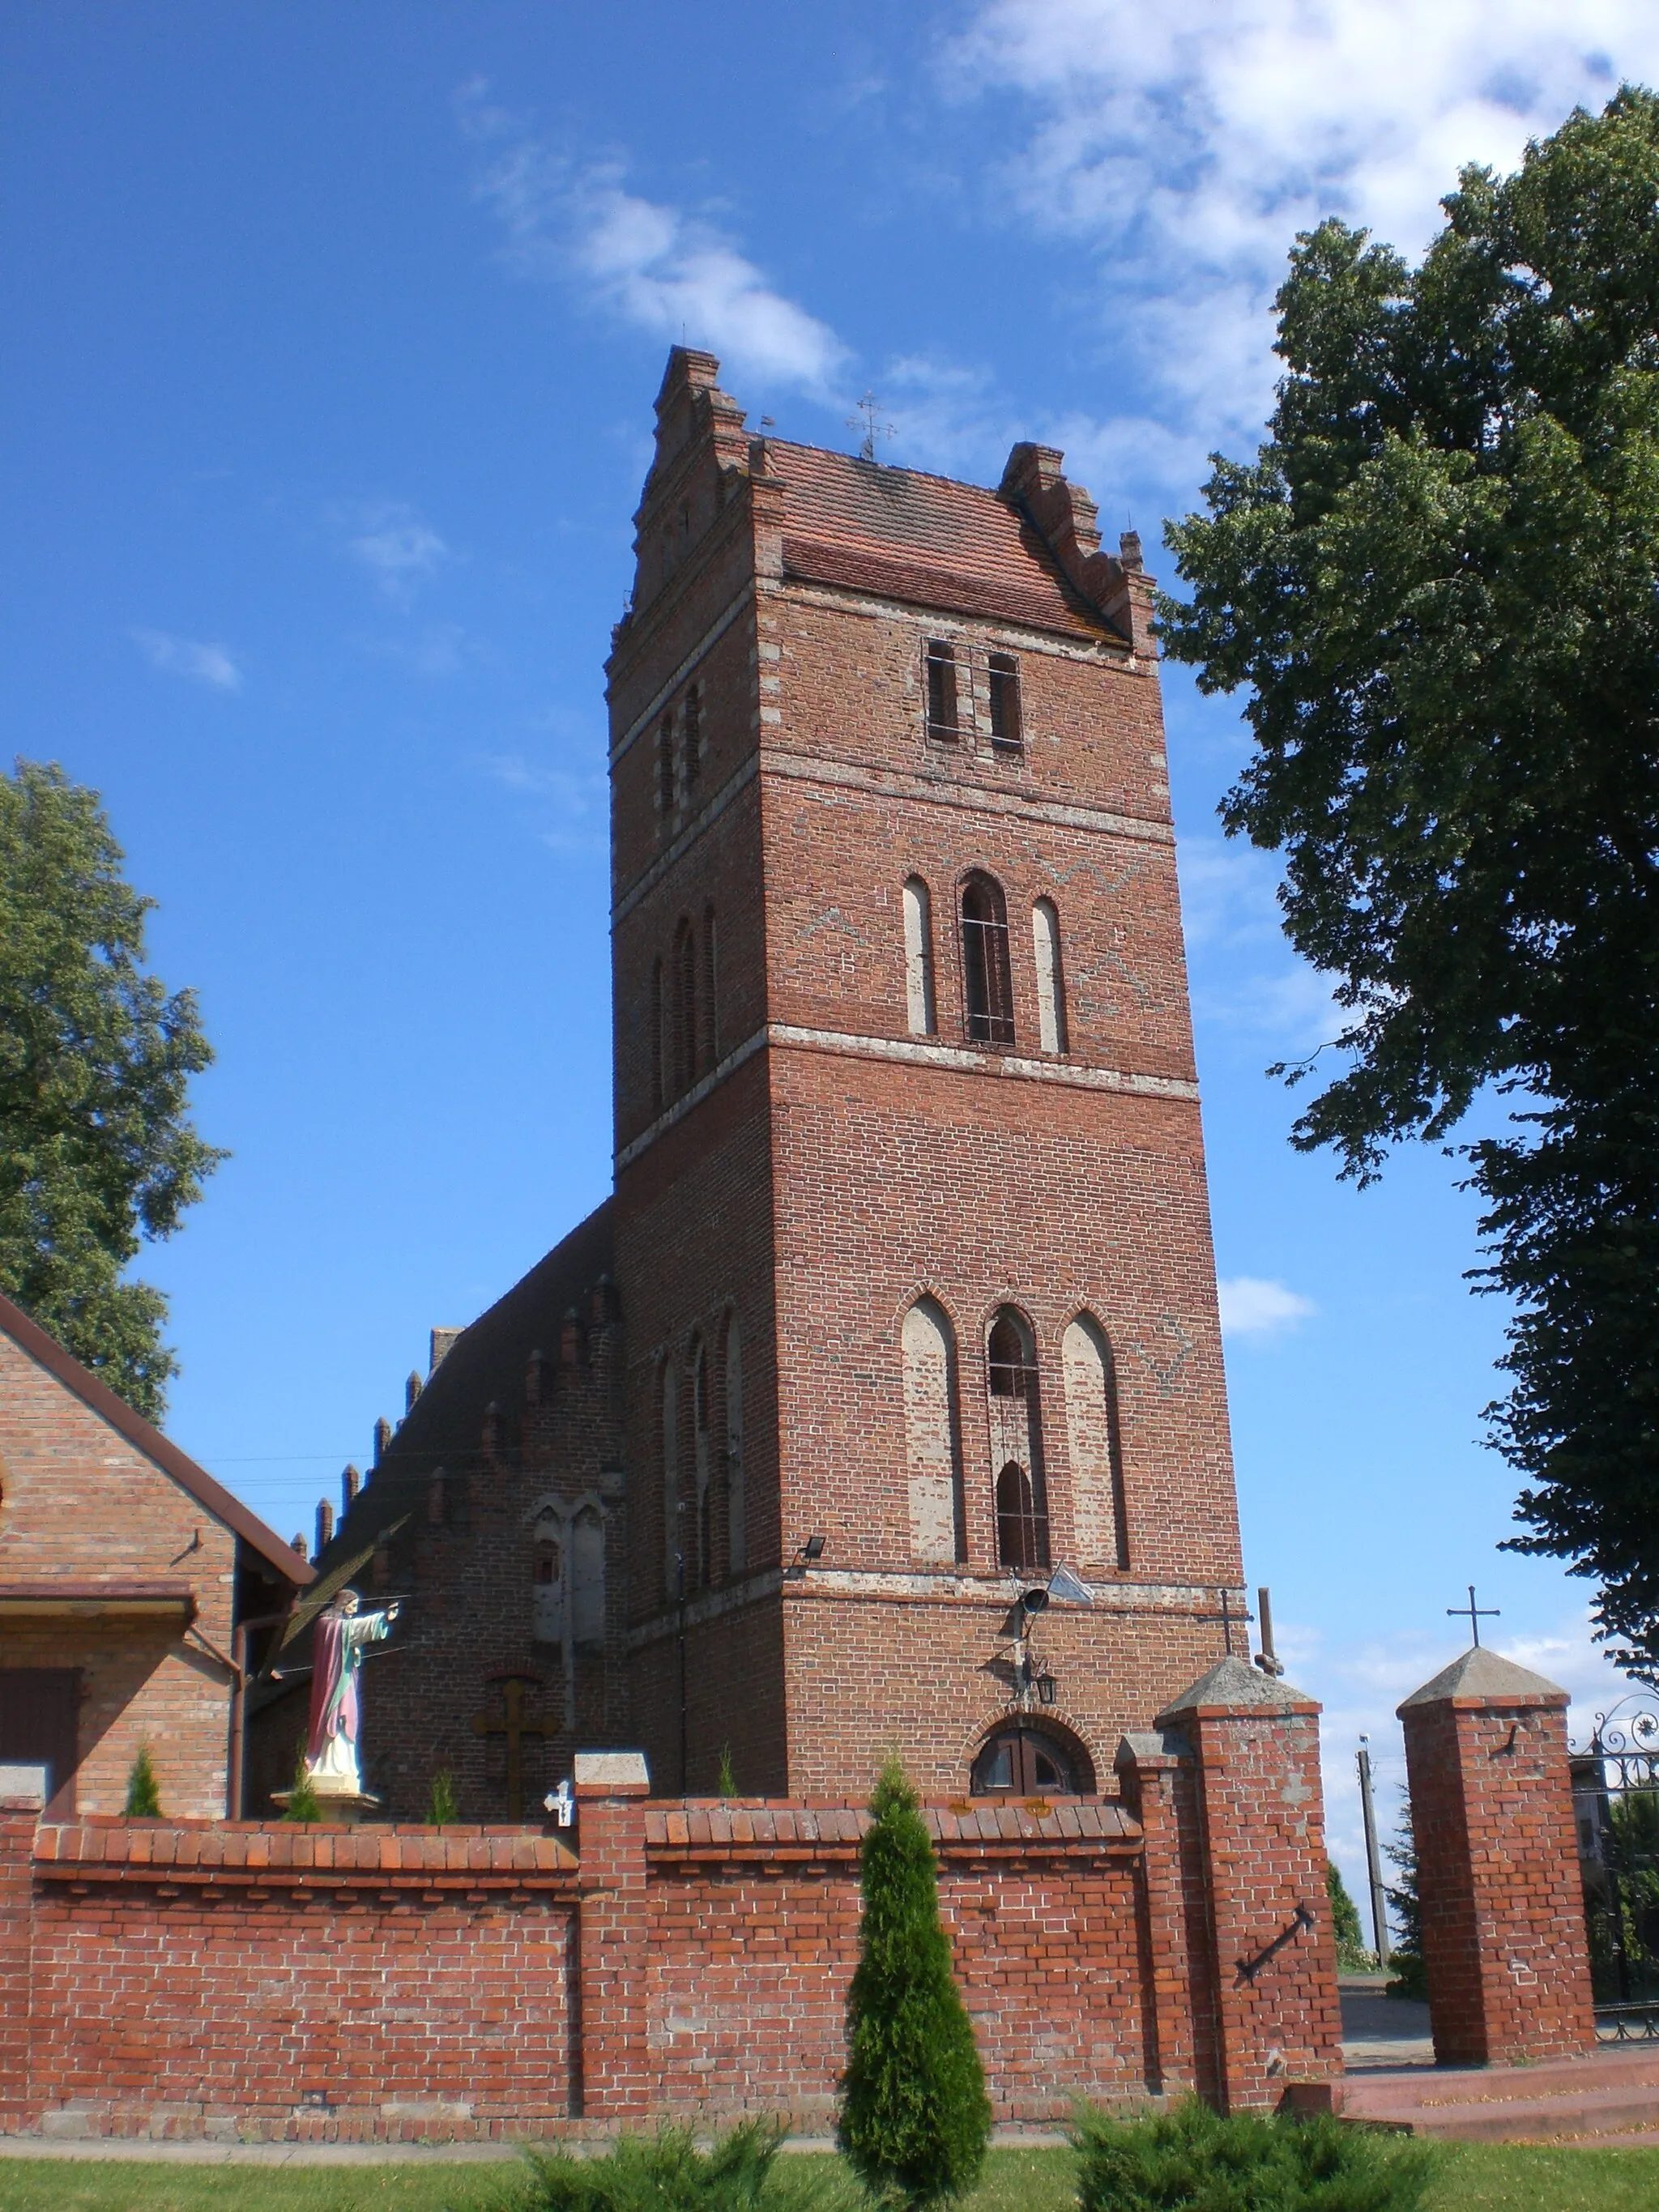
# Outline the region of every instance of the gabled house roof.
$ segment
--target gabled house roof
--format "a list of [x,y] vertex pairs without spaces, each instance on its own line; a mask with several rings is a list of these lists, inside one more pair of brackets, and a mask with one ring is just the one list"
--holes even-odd
[[0,1331],[196,1500],[204,1510],[234,1533],[296,1589],[313,1580],[313,1568],[234,1496],[73,1357],[49,1333],[7,1297],[0,1294]]

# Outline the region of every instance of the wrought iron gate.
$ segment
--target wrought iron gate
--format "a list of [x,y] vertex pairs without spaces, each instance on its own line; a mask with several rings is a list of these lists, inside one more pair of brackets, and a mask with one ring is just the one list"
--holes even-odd
[[1619,2039],[1659,2039],[1659,1715],[1641,1710],[1620,1720],[1618,1706],[1608,1715],[1597,1715],[1589,1741],[1570,1757],[1596,2018],[1602,2034]]

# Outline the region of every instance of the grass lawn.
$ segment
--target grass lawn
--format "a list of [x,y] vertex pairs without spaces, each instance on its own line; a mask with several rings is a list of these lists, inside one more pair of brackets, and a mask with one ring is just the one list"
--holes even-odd
[[[286,2167],[204,2166],[134,2161],[0,2159],[0,2212],[515,2212],[521,2200],[518,2170],[512,2163]],[[1659,2212],[1659,2148],[1587,2149],[1455,2143],[1443,2147],[1424,2212]],[[993,2151],[985,2179],[963,2212],[1064,2212],[1074,2205],[1072,2154],[1064,2149]],[[819,2156],[787,2157],[775,2169],[780,2212],[848,2212],[859,2199],[838,2160]]]

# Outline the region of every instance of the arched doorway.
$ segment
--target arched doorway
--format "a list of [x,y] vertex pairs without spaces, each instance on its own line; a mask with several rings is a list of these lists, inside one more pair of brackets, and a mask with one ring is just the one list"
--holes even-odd
[[982,1745],[973,1764],[969,1790],[975,1797],[1088,1795],[1094,1788],[1091,1765],[1082,1747],[1052,1726],[1015,1716],[995,1729]]

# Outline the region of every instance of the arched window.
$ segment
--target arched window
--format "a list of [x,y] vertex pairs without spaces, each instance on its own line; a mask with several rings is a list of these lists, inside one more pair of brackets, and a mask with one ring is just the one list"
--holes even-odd
[[994,747],[1002,752],[1017,753],[1024,747],[1018,662],[1012,653],[993,652],[988,658],[988,684],[991,735]]
[[653,964],[649,1010],[652,1106],[653,1115],[661,1112],[667,1102],[668,1080],[666,1051],[664,964],[659,957]]
[[694,684],[686,693],[682,713],[683,787],[686,793],[688,805],[691,804],[698,784],[702,761],[701,704],[698,687]]
[[1013,1044],[1014,1035],[1006,901],[1000,885],[988,873],[977,872],[969,877],[963,888],[961,906],[966,1033],[970,1041],[1002,1045]]
[[906,1313],[901,1329],[908,1462],[908,1495],[911,1552],[916,1559],[952,1565],[966,1557],[965,1523],[957,1417],[955,1342],[949,1318],[935,1300],[923,1297]]
[[678,1595],[680,1588],[681,1547],[679,1475],[678,1399],[678,1375],[672,1358],[663,1366],[661,1442],[665,1592],[672,1598]]
[[705,908],[703,917],[702,1003],[703,1020],[702,1063],[705,1072],[712,1071],[718,1061],[720,1050],[717,945],[714,908],[711,904]]
[[605,1530],[600,1511],[590,1503],[579,1509],[569,1526],[568,1547],[570,1580],[569,1608],[570,1632],[578,1649],[602,1644],[605,1634]]
[[1059,1796],[1087,1794],[1093,1789],[1093,1771],[1086,1752],[1074,1739],[1046,1723],[1018,1719],[1003,1723],[986,1741],[973,1764],[970,1788],[973,1796]]
[[997,1479],[996,1492],[999,1564],[1005,1568],[1024,1572],[1046,1571],[1049,1565],[1046,1516],[1038,1515],[1033,1483],[1028,1471],[1012,1461],[1006,1463]]
[[1025,1316],[1012,1306],[1001,1308],[994,1318],[987,1340],[987,1379],[990,1439],[995,1494],[999,1564],[1005,1568],[1027,1572],[1048,1569],[1050,1560],[1039,1382],[1032,1331]]
[[563,1561],[558,1522],[545,1516],[538,1524],[532,1554],[532,1638],[539,1643],[557,1644],[563,1640],[565,1621]]
[[695,1482],[696,1534],[695,1573],[689,1577],[698,1587],[708,1588],[713,1581],[713,1503],[710,1474],[708,1360],[701,1338],[694,1344],[690,1364],[693,1424],[693,1464]]
[[726,1342],[725,1391],[727,1479],[728,1568],[733,1574],[746,1567],[746,1510],[743,1456],[743,1408],[741,1333],[738,1317],[734,1312],[728,1321]]
[[1103,1565],[1123,1570],[1128,1566],[1127,1528],[1118,1446],[1111,1358],[1104,1332],[1092,1316],[1084,1313],[1069,1323],[1061,1343],[1072,1485],[1072,1506],[1079,1560],[1085,1565]]
[[696,937],[689,919],[682,919],[676,934],[673,951],[674,1000],[673,1016],[673,1091],[676,1097],[689,1091],[697,1078],[697,966]]
[[905,958],[908,1024],[911,1035],[929,1036],[937,1033],[930,895],[927,884],[920,877],[912,876],[904,884],[902,893]]
[[1036,902],[1032,913],[1035,965],[1041,1049],[1045,1053],[1063,1054],[1068,1049],[1057,910],[1053,902],[1045,897]]
[[938,742],[954,743],[958,736],[957,675],[955,650],[950,641],[936,639],[928,641],[926,651],[927,735]]
[[673,744],[673,728],[672,714],[665,714],[659,725],[657,746],[658,800],[660,820],[665,829],[672,823],[676,804],[676,771]]

